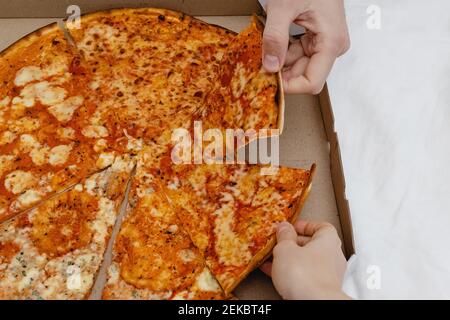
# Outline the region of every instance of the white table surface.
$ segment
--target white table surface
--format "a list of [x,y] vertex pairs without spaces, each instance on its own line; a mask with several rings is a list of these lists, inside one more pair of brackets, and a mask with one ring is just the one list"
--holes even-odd
[[[329,85],[343,157],[347,186],[347,193],[350,203],[358,255],[349,268],[344,289],[356,298],[450,298],[450,0],[346,0],[347,17],[352,41],[351,50],[337,62],[329,79]],[[370,5],[377,5],[381,10],[381,30],[371,30],[365,25],[369,15],[366,11]],[[376,281],[379,274],[379,287]]]

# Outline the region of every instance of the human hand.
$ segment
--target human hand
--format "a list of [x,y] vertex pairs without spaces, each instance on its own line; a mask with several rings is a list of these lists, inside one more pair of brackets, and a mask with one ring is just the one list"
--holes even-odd
[[[349,49],[350,43],[346,21],[343,0],[267,0],[266,7],[267,18],[263,38],[263,66],[269,72],[277,72],[282,69],[284,89],[285,93],[301,93],[318,94],[322,89],[336,59]],[[289,29],[292,22],[304,27],[307,31],[300,39],[289,44]]]
[[277,230],[277,245],[273,248],[273,262],[266,262],[261,266],[261,270],[272,278],[273,283],[279,294],[285,299],[299,300],[320,299],[350,299],[341,289],[347,262],[341,250],[341,242],[335,229],[330,223],[320,223],[304,221],[298,221],[294,226],[287,222],[279,223]]

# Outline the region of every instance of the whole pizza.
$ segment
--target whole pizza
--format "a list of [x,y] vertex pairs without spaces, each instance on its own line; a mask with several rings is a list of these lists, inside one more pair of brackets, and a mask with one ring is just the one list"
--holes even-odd
[[[255,130],[280,128],[282,95],[278,75],[264,72],[261,65],[261,47],[262,27],[256,18],[239,34],[176,12],[161,9],[146,8],[113,10],[83,15],[79,29],[67,23],[65,29],[53,24],[36,31],[18,41],[0,54],[0,299],[86,299],[91,294],[108,246],[112,242],[112,260],[107,267],[107,279],[103,289],[103,299],[228,299],[234,288],[269,256],[274,245],[276,223],[295,220],[308,194],[314,169],[306,170],[281,167],[273,174],[264,175],[264,165],[238,164],[174,163],[172,133],[181,127],[191,133],[195,123],[201,121],[203,128]],[[112,238],[112,231],[118,220],[120,208],[126,202],[126,213],[117,235]]]

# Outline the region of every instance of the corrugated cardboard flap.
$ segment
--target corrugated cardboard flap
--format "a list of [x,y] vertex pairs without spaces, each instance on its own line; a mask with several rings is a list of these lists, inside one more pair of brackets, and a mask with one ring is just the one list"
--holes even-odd
[[354,242],[349,204],[345,192],[345,179],[338,137],[334,125],[334,117],[329,96],[327,85],[326,84],[319,96],[319,100],[326,133],[330,146],[330,166],[336,202],[340,215],[340,219],[343,236],[344,247],[346,256],[349,257],[355,253]]
[[0,0],[0,18],[37,18],[60,17],[67,17],[67,10],[70,5],[77,5],[81,10],[81,14],[116,8],[133,7],[152,7],[169,9],[183,12],[190,15],[244,15],[259,14],[263,11],[257,1],[243,0],[237,0],[215,1],[210,5],[205,5],[205,1],[201,0],[148,0],[144,1],[140,0],[117,0],[113,1],[103,0],[79,0],[75,1],[69,0],[42,0],[38,1],[32,0]]

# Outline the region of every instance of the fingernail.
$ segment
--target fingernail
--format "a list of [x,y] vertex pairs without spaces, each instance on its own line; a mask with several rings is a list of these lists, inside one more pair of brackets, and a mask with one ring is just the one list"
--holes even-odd
[[277,226],[277,232],[280,233],[289,228],[290,226],[290,224],[288,222],[284,221],[280,223]]
[[278,57],[271,55],[265,55],[264,60],[264,67],[267,71],[271,72],[275,72],[279,71],[280,67],[280,63]]

